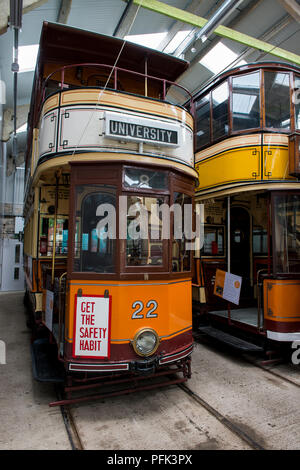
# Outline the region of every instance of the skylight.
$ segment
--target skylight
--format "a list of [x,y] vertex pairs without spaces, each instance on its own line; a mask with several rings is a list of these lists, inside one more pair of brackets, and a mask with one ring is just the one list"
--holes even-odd
[[27,122],[24,124],[16,130],[16,133],[20,133],[28,131],[27,130]]
[[155,33],[147,34],[133,35],[125,36],[125,40],[144,46],[156,49],[162,40],[166,37],[167,33],[168,32],[164,32],[160,33]]
[[185,30],[183,31],[178,31],[176,34],[164,50],[164,52],[169,54],[173,54],[179,45],[184,41],[191,31],[192,30]]
[[35,45],[20,46],[19,49],[19,55],[18,59],[19,65],[19,72],[26,72],[33,71],[35,68],[37,57],[39,45],[37,44],[33,44]]
[[[222,43],[223,42],[219,42],[198,62],[204,66],[215,74],[217,74],[237,59],[238,54],[234,52],[229,48]],[[241,60],[238,65],[246,64],[247,61]]]

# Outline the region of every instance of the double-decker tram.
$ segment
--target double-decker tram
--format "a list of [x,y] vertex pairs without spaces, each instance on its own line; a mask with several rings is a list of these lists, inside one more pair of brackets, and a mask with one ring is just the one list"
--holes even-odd
[[196,201],[204,205],[204,244],[200,254],[195,260],[193,286],[194,311],[202,332],[245,350],[252,351],[268,346],[287,346],[300,339],[300,177],[299,155],[300,133],[300,69],[289,64],[265,62],[245,65],[225,72],[216,77],[195,96],[196,120],[196,144],[195,164],[199,177],[199,183],[196,189]]
[[[128,384],[121,394],[130,391],[146,377],[156,377],[144,389],[164,384],[158,377],[170,377],[169,384],[186,380],[191,376],[192,328],[192,251],[188,250],[186,232],[179,233],[178,226],[185,224],[184,207],[192,208],[197,174],[194,168],[193,118],[189,111],[169,97],[172,92],[186,101],[186,91],[173,82],[188,66],[187,62],[122,40],[56,24],[43,23],[28,124],[28,146],[26,164],[25,232],[24,239],[26,294],[36,335],[32,346],[34,371],[39,380],[62,380],[69,395],[62,403],[71,403],[75,390],[87,391],[100,383]],[[56,368],[55,357],[63,367],[59,374]]]

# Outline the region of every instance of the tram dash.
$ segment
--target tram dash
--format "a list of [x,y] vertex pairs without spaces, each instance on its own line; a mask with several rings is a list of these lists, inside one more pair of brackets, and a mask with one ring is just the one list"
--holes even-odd
[[195,393],[188,387],[184,384],[178,384],[178,388],[179,387],[192,398],[223,424],[232,432],[245,442],[252,448],[256,450],[264,450],[266,449],[253,439],[238,426],[231,421],[220,413],[214,408],[210,405],[197,394]]

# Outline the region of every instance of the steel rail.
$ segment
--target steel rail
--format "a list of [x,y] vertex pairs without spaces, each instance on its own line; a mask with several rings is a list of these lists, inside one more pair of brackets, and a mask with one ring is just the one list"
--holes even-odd
[[212,415],[232,432],[249,445],[252,449],[259,450],[266,450],[248,434],[244,431],[238,426],[229,419],[227,418],[218,411],[197,394],[184,384],[178,384],[178,386],[195,401],[203,407]]

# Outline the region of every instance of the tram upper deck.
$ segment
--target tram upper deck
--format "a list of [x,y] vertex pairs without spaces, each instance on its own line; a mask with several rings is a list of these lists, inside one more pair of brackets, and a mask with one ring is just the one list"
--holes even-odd
[[218,192],[220,194],[230,194],[234,188],[238,193],[243,188],[247,190],[258,190],[273,184],[278,190],[278,183],[283,184],[286,189],[296,187],[299,173],[299,162],[294,160],[299,157],[300,107],[299,93],[300,81],[300,71],[298,67],[282,63],[266,63],[249,64],[233,69],[218,76],[194,97],[197,121],[195,166],[199,174],[199,183],[196,193],[200,197]]
[[[67,168],[70,161],[78,160],[78,154],[85,160],[102,160],[114,158],[120,160],[137,161],[174,167],[195,177],[193,149],[193,118],[183,106],[167,101],[174,88],[181,101],[186,101],[187,91],[173,82],[187,67],[187,62],[118,39],[65,27],[55,24],[44,24],[29,117],[26,168],[27,182],[37,182],[43,173],[58,167]],[[79,44],[84,40],[84,48]]]

